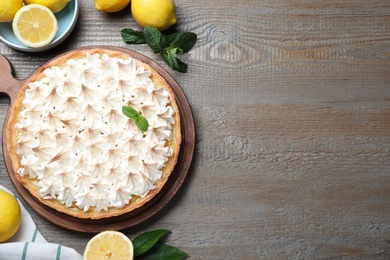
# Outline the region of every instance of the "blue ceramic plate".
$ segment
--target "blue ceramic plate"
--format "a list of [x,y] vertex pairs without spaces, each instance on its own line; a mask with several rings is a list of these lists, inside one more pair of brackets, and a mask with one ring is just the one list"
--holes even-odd
[[12,29],[12,22],[6,23],[0,23],[0,40],[9,46],[13,48],[21,51],[30,52],[38,52],[47,50],[52,48],[56,46],[66,39],[70,34],[75,26],[77,21],[79,11],[78,4],[78,0],[71,0],[64,9],[59,12],[55,14],[58,22],[58,30],[56,35],[52,42],[48,45],[38,48],[34,48],[28,47],[19,42],[15,36]]

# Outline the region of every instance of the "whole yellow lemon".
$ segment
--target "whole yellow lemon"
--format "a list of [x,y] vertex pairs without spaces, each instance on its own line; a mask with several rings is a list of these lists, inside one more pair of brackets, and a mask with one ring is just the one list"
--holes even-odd
[[13,19],[16,13],[23,5],[23,0],[0,0],[0,22],[11,22]]
[[19,228],[20,224],[20,208],[16,198],[12,195],[4,190],[0,189],[0,243],[6,241],[10,238],[16,233]]
[[98,11],[105,12],[117,12],[122,10],[129,4],[131,0],[95,0],[95,6]]
[[132,15],[135,20],[141,27],[150,26],[154,27],[161,31],[165,30],[177,23],[176,8],[175,4],[173,0],[132,0],[131,5],[131,9]]
[[32,4],[40,4],[47,7],[48,8],[54,13],[56,13],[62,10],[71,0],[24,0],[25,5]]

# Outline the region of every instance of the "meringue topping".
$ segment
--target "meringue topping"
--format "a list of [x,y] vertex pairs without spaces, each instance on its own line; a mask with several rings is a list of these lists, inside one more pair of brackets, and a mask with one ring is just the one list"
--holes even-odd
[[[172,149],[164,144],[171,139],[174,110],[170,106],[170,93],[163,87],[154,84],[150,77],[153,73],[143,67],[137,67],[135,60],[111,57],[107,54],[87,54],[84,58],[68,60],[64,67],[53,66],[44,70],[42,79],[29,83],[16,127],[18,131],[17,152],[21,159],[22,167],[18,170],[18,174],[37,180],[41,198],[56,199],[68,207],[75,206],[87,212],[93,206],[99,211],[107,211],[111,207],[122,208],[135,196],[143,197],[155,188],[155,183],[161,179],[162,169],[172,153]],[[138,110],[148,121],[151,127],[144,133],[140,132],[132,121],[122,113],[122,107],[130,105]]]

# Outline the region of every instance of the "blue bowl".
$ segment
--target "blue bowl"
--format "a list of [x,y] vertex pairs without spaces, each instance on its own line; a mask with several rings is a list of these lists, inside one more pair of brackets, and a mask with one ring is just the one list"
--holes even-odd
[[13,32],[12,26],[12,22],[4,23],[0,23],[0,40],[9,46],[13,48],[21,51],[30,52],[39,52],[43,51],[48,50],[58,45],[62,42],[69,36],[76,24],[78,17],[79,9],[78,4],[78,0],[71,0],[64,9],[59,12],[55,14],[58,22],[58,29],[57,33],[55,37],[51,43],[43,47],[35,48],[28,47],[19,42],[19,41],[15,36]]

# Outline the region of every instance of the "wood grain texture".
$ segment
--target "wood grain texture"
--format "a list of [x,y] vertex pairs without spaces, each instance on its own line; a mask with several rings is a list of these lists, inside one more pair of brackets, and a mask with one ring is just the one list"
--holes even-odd
[[[108,45],[124,47],[137,51],[155,60],[170,72],[185,92],[193,110],[197,135],[196,150],[193,164],[183,188],[170,204],[157,216],[139,226],[123,231],[131,238],[142,232],[158,228],[172,229],[173,233],[167,237],[167,241],[183,249],[196,259],[390,259],[390,2],[386,0],[327,0],[250,0],[204,1],[175,0],[179,22],[175,29],[197,32],[199,39],[193,50],[182,57],[190,66],[187,74],[171,71],[157,54],[153,54],[146,45],[127,45],[121,41],[119,30],[126,27],[138,28],[127,9],[115,15],[100,13],[95,10],[91,1],[80,1],[80,18],[71,37],[50,53],[31,54],[15,51],[0,43],[0,51],[12,62],[17,78],[24,79],[43,63],[62,52],[89,45]],[[43,235],[51,242],[73,247],[81,253],[91,236],[67,231],[49,223],[28,208]],[[3,163],[0,163],[0,183],[12,190],[12,186]],[[0,100],[0,121],[3,122],[8,105],[5,99]]]

